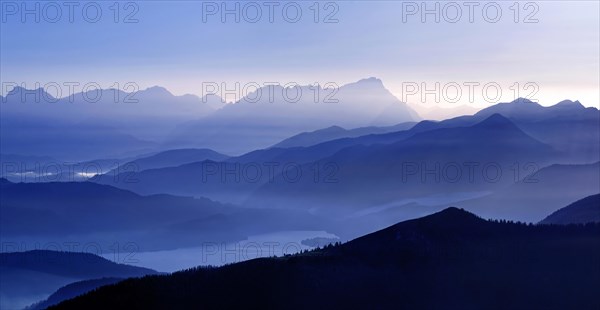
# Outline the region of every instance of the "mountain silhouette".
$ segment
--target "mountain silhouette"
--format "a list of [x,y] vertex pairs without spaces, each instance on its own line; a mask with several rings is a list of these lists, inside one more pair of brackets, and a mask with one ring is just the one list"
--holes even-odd
[[[595,293],[600,280],[600,271],[594,267],[600,257],[600,225],[563,227],[555,226],[536,226],[500,221],[487,221],[462,210],[450,208],[435,214],[414,220],[403,222],[343,244],[285,257],[257,259],[218,268],[200,267],[165,276],[156,276],[125,281],[113,286],[104,287],[80,297],[66,301],[51,309],[110,308],[118,307],[133,308],[271,308],[305,309],[315,307],[332,308],[367,308],[390,309],[404,308],[433,309],[441,308],[464,309],[493,309],[526,308],[561,309],[569,308],[592,309],[600,305]],[[505,298],[497,299],[499,291]]]
[[31,102],[54,102],[60,99],[53,96],[46,92],[44,88],[41,87],[36,89],[28,89],[20,86],[16,86],[3,97],[0,97],[3,101],[1,102],[4,103],[9,101],[17,101],[24,102],[31,99]]
[[521,98],[509,103],[501,103],[482,110],[475,114],[475,118],[484,118],[496,113],[500,113],[515,122],[523,131],[539,140],[552,146],[566,154],[565,163],[588,163],[597,161],[600,156],[600,144],[596,141],[600,141],[600,111],[592,107],[586,108],[577,101],[564,100],[552,106],[545,107],[525,99]]
[[[34,250],[21,252],[0,252],[0,294],[2,298],[0,304],[3,309],[13,309],[22,308],[46,298],[58,289],[64,286],[78,281],[109,277],[122,279],[132,277],[139,277],[158,273],[151,269],[116,263],[91,253],[79,252],[64,252],[45,250]],[[48,306],[78,295],[67,295],[59,298],[60,294],[53,297]],[[3,243],[6,251],[10,243]]]
[[[525,128],[535,128],[531,132],[523,130],[530,136],[549,145],[563,153],[561,160],[565,162],[584,163],[596,161],[600,153],[597,149],[596,133],[600,132],[600,119],[594,119],[599,115],[597,109],[587,108],[580,111],[580,106],[576,104],[566,106],[567,112],[563,114],[571,116],[557,120],[557,115],[547,111],[554,111],[552,107],[543,107],[531,102],[539,116],[536,121],[522,120],[518,118],[506,117],[521,129]],[[254,161],[260,161],[261,157],[271,160],[275,158],[290,158],[294,161],[306,162],[329,156],[342,149],[350,146],[380,144],[389,144],[401,141],[411,137],[416,134],[436,129],[463,127],[469,127],[495,114],[506,115],[488,110],[487,112],[471,116],[463,116],[438,122],[432,121],[421,121],[408,130],[403,130],[386,133],[374,133],[374,132],[353,138],[339,138],[313,145],[303,149],[290,144],[289,151],[278,150],[264,150],[252,152],[240,157],[247,157]],[[310,133],[302,133],[298,138],[311,137]],[[509,106],[517,103],[502,103]],[[501,113],[505,109],[497,108]],[[319,131],[315,131],[315,135],[319,136]],[[273,148],[281,148],[279,144]],[[512,110],[521,111],[517,108]]]
[[[181,125],[171,134],[163,146],[167,148],[196,147],[208,148],[228,154],[239,155],[254,150],[268,147],[299,133],[325,128],[334,125],[346,128],[353,128],[371,126],[388,126],[419,120],[419,116],[407,105],[400,101],[387,90],[379,79],[369,78],[332,89],[317,87],[319,96],[315,95],[315,86],[297,86],[292,89],[281,86],[266,86],[259,89],[234,103],[229,104],[207,117]],[[300,94],[292,100],[288,92]]]
[[365,127],[352,129],[348,130],[338,126],[334,126],[310,132],[305,132],[286,139],[272,146],[272,148],[308,147],[328,141],[345,138],[351,138],[374,134],[381,134],[391,132],[395,132],[409,129],[416,123],[408,122],[392,126],[384,127]]
[[161,87],[154,87],[129,93],[114,89],[93,90],[86,93],[81,92],[60,98],[54,98],[43,89],[32,90],[16,87],[4,97],[0,97],[0,133],[3,153],[26,155],[43,155],[55,157],[61,160],[80,161],[113,156],[127,156],[134,152],[140,154],[156,149],[160,141],[179,124],[194,120],[214,112],[210,105],[215,100],[221,102],[220,98],[213,96],[205,100],[192,95],[176,96]]
[[36,303],[24,309],[27,310],[41,310],[57,304],[65,300],[71,299],[84,294],[102,286],[113,284],[124,280],[124,278],[113,278],[108,277],[104,278],[80,281],[68,284],[60,288],[46,299]]
[[565,207],[558,210],[550,215],[540,222],[540,224],[558,224],[562,225],[573,224],[583,224],[591,222],[600,222],[600,193],[595,195],[592,195],[572,203]]
[[[19,240],[34,240],[38,242],[58,240],[69,240],[83,244],[91,241],[111,243],[118,236],[148,250],[155,248],[176,247],[188,242],[194,238],[183,236],[177,237],[168,227],[194,219],[200,219],[219,214],[230,214],[234,210],[230,207],[207,199],[196,199],[166,195],[142,196],[119,188],[87,182],[12,183],[3,179],[0,189],[2,193],[0,200],[0,231],[4,241]],[[211,232],[205,232],[204,237],[224,240],[243,237],[228,232],[224,229],[219,233],[216,229]]]
[[564,100],[552,106],[545,107],[540,104],[524,98],[518,98],[511,102],[497,104],[483,109],[475,114],[482,117],[486,117],[498,113],[515,120],[537,120],[545,118],[549,118],[547,114],[552,114],[554,117],[572,115],[583,115],[590,110],[598,110],[593,108],[586,108],[578,101]]
[[115,276],[124,277],[136,277],[151,274],[156,274],[157,272],[150,269],[115,263],[99,256],[90,253],[80,252],[62,252],[46,250],[31,250],[33,251],[0,253],[0,263],[3,268],[8,268],[28,270],[77,278],[94,278]]
[[[90,242],[105,244],[112,244],[115,240],[125,240],[146,251],[169,250],[186,247],[200,246],[204,242],[232,242],[245,239],[249,236],[285,230],[319,230],[328,225],[324,221],[303,210],[275,209],[271,208],[249,209],[221,203],[204,198],[194,198],[161,194],[145,196],[111,186],[87,182],[60,182],[16,183],[0,178],[0,233],[5,244],[36,243],[44,244],[64,240],[86,244]],[[133,182],[136,180],[124,178],[122,182]],[[168,178],[164,180],[167,184],[173,182]]]
[[[127,168],[128,172],[124,172],[126,173],[134,171],[137,172],[150,169],[155,169],[169,167],[174,167],[195,162],[208,160],[215,161],[222,161],[228,158],[228,156],[208,149],[179,149],[175,150],[170,150],[144,157],[139,158],[132,161],[121,164],[122,168]],[[113,176],[124,171],[113,170],[105,174]]]
[[[506,172],[493,181],[481,171],[469,173],[464,166],[465,163],[473,163],[481,169],[492,164],[507,172],[515,162],[549,163],[560,155],[549,146],[538,141],[526,134],[503,116],[495,114],[469,127],[441,128],[418,133],[396,143],[386,144],[361,145],[345,148],[328,157],[317,160],[317,165],[323,167],[329,163],[336,164],[335,182],[316,182],[308,178],[296,183],[286,182],[283,176],[265,184],[254,193],[250,201],[254,206],[267,203],[317,207],[332,210],[334,205],[340,205],[344,209],[362,208],[385,204],[401,199],[413,199],[446,193],[450,194],[479,191],[483,192],[498,189],[514,183],[514,178]],[[302,175],[310,175],[315,163],[303,165]],[[453,174],[443,174],[443,170],[450,165],[460,172]],[[413,173],[408,173],[407,165],[410,165]],[[426,174],[425,170],[434,172]]]
[[522,171],[519,179],[508,186],[497,190],[489,195],[454,203],[456,205],[481,215],[487,218],[501,218],[531,222],[538,222],[549,214],[581,198],[597,193],[600,186],[600,163],[575,165],[555,164],[545,167],[533,162]]
[[[356,203],[370,205],[373,200],[356,199],[350,195],[337,195],[342,191],[360,195],[367,199],[374,197],[389,199],[401,196],[403,192],[418,194],[432,193],[442,189],[447,192],[458,190],[483,190],[481,186],[498,187],[511,182],[511,177],[495,183],[485,182],[465,183],[466,177],[460,182],[423,185],[415,175],[408,184],[402,181],[402,163],[427,163],[434,164],[474,162],[483,165],[490,162],[507,165],[517,161],[542,163],[559,156],[550,146],[543,144],[524,133],[509,120],[499,115],[492,116],[472,125],[434,129],[421,123],[409,130],[385,134],[333,140],[308,147],[276,148],[254,151],[241,156],[228,158],[225,163],[199,162],[176,167],[143,171],[133,175],[139,182],[130,183],[114,182],[111,176],[96,177],[93,181],[119,187],[143,194],[169,193],[179,195],[204,196],[231,203],[243,203],[249,199],[252,204],[275,204],[322,205],[323,201],[305,201],[305,199],[322,198],[331,202],[332,197],[346,204],[345,196],[351,201],[347,208]],[[281,170],[289,162],[303,166],[302,176],[314,176],[314,166],[331,169],[320,174],[321,181],[336,167],[336,178],[340,180],[334,184],[315,183],[311,177],[306,177],[296,183],[286,182]],[[248,182],[240,177],[240,181],[223,181],[221,176],[228,171],[236,171],[250,164],[264,165],[275,162],[279,166],[274,172],[275,180],[271,182],[270,175],[264,171],[258,179]],[[214,175],[203,180],[208,165],[216,169]],[[367,186],[359,185],[365,178],[372,180]],[[281,196],[281,201],[268,201],[273,197]],[[361,186],[363,191],[355,192],[355,186]]]

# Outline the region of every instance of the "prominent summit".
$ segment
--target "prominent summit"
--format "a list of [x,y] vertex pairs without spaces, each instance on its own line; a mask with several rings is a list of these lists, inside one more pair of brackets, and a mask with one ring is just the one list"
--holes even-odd
[[[266,148],[294,135],[307,131],[314,131],[335,125],[344,128],[353,128],[373,126],[390,126],[419,120],[417,113],[386,89],[379,78],[367,78],[353,83],[342,85],[298,85],[291,87],[274,86],[260,88],[237,101],[224,107],[208,117],[181,126],[167,139],[167,145],[172,148],[205,147],[229,154],[239,154],[261,148]],[[237,141],[235,146],[227,141]]]

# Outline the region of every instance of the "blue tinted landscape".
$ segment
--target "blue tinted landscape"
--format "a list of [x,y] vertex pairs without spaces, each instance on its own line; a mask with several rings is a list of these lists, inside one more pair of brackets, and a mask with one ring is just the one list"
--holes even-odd
[[598,2],[247,2],[243,1],[123,2],[2,1],[0,40],[0,309],[512,309],[599,309],[600,273],[600,10]]

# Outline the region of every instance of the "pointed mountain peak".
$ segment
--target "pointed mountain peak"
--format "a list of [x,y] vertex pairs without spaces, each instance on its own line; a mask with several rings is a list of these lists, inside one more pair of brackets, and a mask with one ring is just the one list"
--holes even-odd
[[506,126],[513,127],[515,126],[509,119],[498,113],[493,114],[482,121],[473,126],[476,127],[504,127]]

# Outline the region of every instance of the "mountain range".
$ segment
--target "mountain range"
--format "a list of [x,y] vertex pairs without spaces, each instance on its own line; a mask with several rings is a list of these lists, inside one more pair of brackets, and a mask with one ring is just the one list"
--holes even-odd
[[[227,105],[208,117],[182,125],[171,134],[165,145],[170,148],[177,147],[195,147],[199,145],[228,154],[237,155],[261,148],[266,148],[284,139],[301,132],[321,129],[333,125],[350,128],[370,126],[390,126],[405,122],[417,121],[421,118],[405,103],[401,102],[386,89],[380,79],[370,78],[330,89],[310,86],[298,86],[290,89],[280,86],[267,86],[261,88],[232,104]],[[289,92],[296,94],[291,100]]]
[[[540,168],[551,163],[564,160],[565,154],[554,146],[543,143],[524,132],[511,121],[497,113],[478,122],[475,116],[450,120],[439,123],[424,121],[407,130],[381,134],[373,134],[351,138],[337,139],[306,147],[272,148],[252,152],[218,163],[202,161],[181,166],[147,170],[134,174],[140,182],[132,183],[114,182],[112,177],[95,177],[93,181],[116,186],[144,194],[152,194],[164,192],[180,195],[205,196],[222,201],[237,203],[266,204],[274,205],[295,203],[316,207],[335,203],[346,208],[356,204],[368,206],[375,202],[369,197],[377,197],[377,204],[389,202],[401,197],[408,198],[405,193],[410,193],[413,198],[430,194],[461,191],[466,192],[488,191],[508,185],[523,177],[511,174],[511,165],[534,163]],[[223,181],[221,177],[225,171],[235,171],[250,165],[264,165],[268,163],[278,163],[273,183],[265,171],[258,180]],[[433,169],[438,165],[446,168],[450,165],[454,174],[457,163],[464,176],[458,181],[435,181],[435,177],[430,176],[426,186],[422,186],[421,167]],[[286,182],[281,171],[286,163],[293,163],[301,166],[303,178],[295,183]],[[490,164],[500,167],[505,175],[498,181],[494,182],[483,180],[481,168]],[[339,181],[329,184],[314,181],[314,165],[327,170],[321,173],[320,178],[324,178],[333,173]],[[474,163],[479,166],[475,180],[470,181],[464,163]],[[213,174],[204,180],[207,167],[214,168]],[[418,170],[405,178],[407,166]],[[366,178],[372,181],[366,186],[360,183]],[[353,190],[353,186],[360,186],[361,192]],[[339,195],[340,191],[351,194]],[[312,193],[308,197],[302,193]],[[339,200],[331,201],[331,196]]]
[[[230,155],[237,155],[269,147],[307,147],[327,140],[377,134],[408,129],[408,125],[422,118],[408,105],[395,98],[378,78],[368,78],[332,89],[312,86],[298,86],[291,89],[280,86],[262,87],[233,103],[226,103],[217,95],[209,95],[202,98],[192,95],[175,96],[160,86],[129,93],[113,89],[103,89],[97,101],[91,102],[97,96],[95,91],[76,93],[68,97],[54,98],[43,89],[28,90],[18,86],[0,99],[0,118],[2,153],[24,156],[50,156],[62,161],[86,161],[101,158],[118,158],[183,148],[204,148]],[[504,115],[533,137],[543,142],[557,146],[575,156],[587,156],[582,160],[589,163],[598,152],[598,146],[586,142],[600,137],[597,131],[599,117],[597,108],[584,108],[578,101],[563,101],[554,106],[545,107],[525,99],[518,99],[513,102],[497,104],[476,113],[469,111],[467,115],[439,122],[425,122],[433,127],[453,126],[465,121],[462,125],[472,124],[496,113]],[[303,94],[295,100],[290,99],[289,93],[294,91]],[[337,128],[352,128],[346,134]],[[309,135],[303,133],[308,131],[319,131]],[[286,142],[281,141],[299,135]]]
[[92,242],[100,244],[112,244],[116,240],[134,244],[145,251],[162,250],[198,246],[205,242],[231,242],[245,239],[249,236],[284,230],[319,230],[327,226],[323,220],[311,215],[307,211],[265,208],[259,209],[249,209],[217,202],[204,198],[181,197],[163,194],[142,196],[126,190],[90,182],[69,182],[13,183],[5,179],[0,179],[0,234],[6,244],[45,244],[63,240],[85,244]]
[[[181,280],[214,296],[222,295],[226,286],[243,295],[242,284],[229,282],[241,274],[265,273],[278,293],[276,298],[257,288],[248,292],[266,298],[276,309],[298,287],[309,300],[323,300],[328,307],[366,304],[370,295],[383,301],[410,307],[440,308],[442,302],[461,308],[489,308],[486,292],[499,292],[502,283],[517,281],[523,285],[508,293],[517,297],[546,268],[553,270],[550,280],[534,291],[532,299],[514,299],[529,307],[578,306],[575,295],[589,306],[591,294],[585,288],[566,293],[553,304],[540,299],[551,289],[575,278],[555,270],[561,264],[588,266],[597,253],[589,248],[598,244],[589,231],[597,232],[596,224],[558,226],[564,224],[596,222],[600,181],[600,111],[566,100],[549,107],[524,99],[494,105],[474,113],[440,121],[422,120],[409,106],[397,100],[378,79],[371,78],[340,87],[335,93],[338,102],[314,102],[312,95],[291,103],[280,95],[293,90],[275,86],[273,102],[261,96],[255,103],[250,100],[257,92],[230,104],[187,96],[174,96],[158,86],[137,93],[140,103],[80,102],[92,94],[76,94],[74,98],[48,99],[55,102],[20,102],[22,89],[13,90],[2,104],[2,146],[0,180],[0,231],[4,244],[36,244],[67,240],[71,242],[108,244],[123,239],[150,253],[194,248],[207,242],[233,244],[253,236],[293,231],[321,232],[346,241],[398,222],[437,212],[453,205],[486,218],[545,224],[536,226],[484,219],[454,208],[420,219],[408,221],[342,245],[275,259],[262,259],[220,268],[202,268],[164,276],[128,281],[85,296],[102,296],[99,305],[110,306],[111,297],[96,295],[111,289],[137,294],[160,287],[164,290],[149,300],[158,306],[175,298],[181,307],[196,304],[198,296],[179,295]],[[126,276],[110,275],[94,277],[41,277],[53,286],[23,299],[6,299],[12,304],[23,305],[43,301],[32,307],[46,307],[103,285],[117,282]],[[27,284],[17,277],[38,277],[38,270],[13,271],[2,267],[20,288]],[[446,292],[437,304],[417,295],[431,290]],[[55,164],[63,169],[57,175],[33,168]],[[566,252],[532,268],[530,263],[550,256],[558,249]],[[502,275],[491,257],[499,256],[500,265],[516,272]],[[392,276],[403,280],[389,288],[381,287]],[[478,277],[490,269],[497,284]],[[398,291],[417,294],[400,300],[394,299]],[[75,299],[77,307],[88,307],[85,297]],[[298,87],[305,95],[315,91],[314,87]],[[294,280],[289,288],[283,281],[282,274]],[[578,276],[587,285],[596,285],[592,279]],[[458,276],[462,289],[451,288]],[[65,171],[72,171],[77,177],[65,179]],[[318,93],[333,94],[331,89],[319,88]],[[359,292],[365,286],[351,283],[368,283],[372,288]],[[39,175],[47,178],[33,181],[27,177]],[[422,279],[437,279],[435,287]],[[483,263],[475,259],[492,253]],[[219,301],[204,297],[209,306]],[[87,166],[98,167],[100,171],[81,169]],[[513,264],[516,259],[525,259],[526,264]],[[168,103],[174,110],[162,113]],[[346,301],[340,302],[344,296],[357,296]]]
[[[281,86],[265,86],[233,103],[225,104],[223,99],[213,94],[200,98],[193,95],[176,96],[159,86],[127,93],[116,89],[93,90],[73,94],[67,97],[55,98],[42,88],[30,90],[17,86],[0,99],[1,138],[3,153],[24,155],[28,156],[42,154],[64,160],[88,160],[105,157],[120,157],[181,148],[208,148],[225,154],[239,154],[272,145],[295,134],[334,125],[349,127],[388,126],[421,119],[410,107],[396,99],[383,85],[380,79],[371,78],[333,88],[298,86],[292,89]],[[299,92],[296,100],[288,93]]]
[[381,134],[406,130],[408,130],[417,123],[412,122],[408,122],[392,126],[382,127],[364,127],[352,129],[345,129],[338,126],[334,126],[309,132],[304,132],[286,139],[272,146],[272,148],[282,148],[303,147],[307,147],[333,140],[348,138],[352,138],[374,134]]
[[62,98],[54,98],[43,89],[29,90],[17,86],[4,97],[0,97],[0,118],[2,153],[29,155],[37,155],[42,154],[62,160],[79,161],[108,157],[122,157],[155,151],[159,143],[179,124],[205,116],[213,112],[214,100],[220,103],[221,99],[213,95],[203,99],[191,95],[175,96],[162,87],[154,87],[129,93],[114,89],[109,89],[76,93]]

